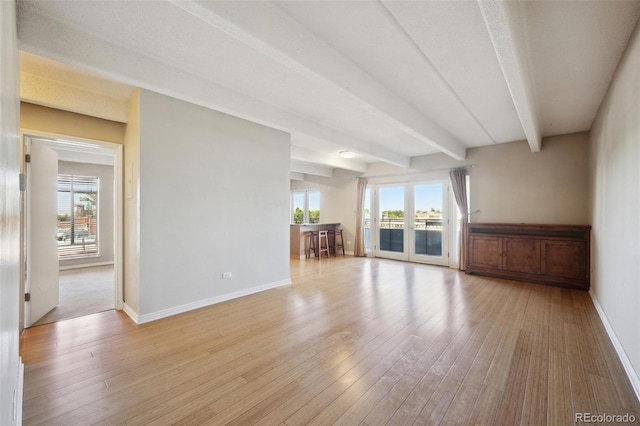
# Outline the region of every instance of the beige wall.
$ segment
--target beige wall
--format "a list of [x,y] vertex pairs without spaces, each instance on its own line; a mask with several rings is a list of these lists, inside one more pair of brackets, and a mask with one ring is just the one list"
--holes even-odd
[[20,103],[20,125],[22,129],[35,130],[50,133],[94,140],[123,144],[125,135],[125,124],[84,115],[60,110],[23,102]]
[[472,216],[471,222],[540,223],[549,224],[589,224],[588,203],[588,132],[544,138],[541,152],[532,153],[525,141],[468,149],[466,162],[475,166],[468,169],[471,177],[471,211],[480,210],[478,214]]
[[[468,149],[466,162],[458,162],[441,154],[413,158],[411,171],[380,163],[372,164],[365,175],[371,183],[394,183],[438,179],[448,179],[448,169],[465,165],[474,165],[468,169],[471,176],[471,208],[481,212],[471,217],[473,222],[540,223],[551,224],[589,224],[588,201],[588,132],[544,138],[542,151],[533,154],[525,141]],[[355,227],[356,174],[336,169],[334,177],[330,178],[307,176],[305,181],[291,181],[291,190],[316,189],[321,192],[321,222],[341,222],[346,231],[345,239],[353,243]],[[344,248],[353,251],[353,244]]]
[[139,182],[140,154],[140,90],[136,90],[129,101],[129,113],[125,136],[124,153],[124,209],[123,220],[124,232],[123,255],[124,260],[123,271],[123,297],[125,304],[125,310],[131,310],[130,314],[139,314],[139,291],[140,233]]
[[640,24],[638,24],[611,83],[610,87],[597,115],[591,131],[590,198],[592,229],[592,293],[611,328],[624,365],[635,386],[636,394],[640,397],[640,192]]

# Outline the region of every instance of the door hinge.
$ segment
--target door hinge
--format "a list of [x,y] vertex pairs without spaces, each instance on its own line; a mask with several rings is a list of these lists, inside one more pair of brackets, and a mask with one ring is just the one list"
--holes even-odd
[[24,174],[19,174],[19,190],[21,191],[25,191],[26,189],[26,175]]
[[24,297],[25,302],[30,302],[31,296],[31,294],[29,293],[25,293],[25,299]]
[[31,156],[30,154],[26,154],[25,157],[25,163],[30,163],[31,161]]

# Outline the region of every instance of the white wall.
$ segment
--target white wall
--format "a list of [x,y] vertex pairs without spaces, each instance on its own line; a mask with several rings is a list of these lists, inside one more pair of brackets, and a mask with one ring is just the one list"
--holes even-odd
[[113,186],[114,180],[114,167],[112,166],[64,161],[59,161],[58,173],[83,176],[97,176],[99,179],[98,218],[99,256],[93,256],[74,259],[60,260],[60,267],[64,268],[67,267],[97,264],[106,264],[114,262],[114,190]]
[[[140,239],[139,313],[143,320],[155,318],[243,294],[289,283],[289,152],[290,136],[285,133],[192,104],[148,91],[140,90],[140,160],[139,179]],[[222,279],[223,272],[232,272],[232,279]]]
[[623,352],[623,360],[627,365],[627,371],[635,375],[636,393],[640,396],[640,286],[640,26],[637,26],[612,81],[607,94],[601,106],[591,131],[590,176],[590,199],[593,249],[592,254],[592,294],[599,304]]
[[0,195],[2,199],[0,203],[0,425],[19,424],[22,397],[20,388],[21,378],[18,337],[19,321],[19,270],[20,248],[19,186],[18,182],[19,168],[19,87],[15,5],[14,1],[0,1],[0,8]]
[[[336,169],[333,177],[329,178],[317,176],[307,175],[304,181],[291,180],[291,190],[319,190],[321,195],[320,198],[320,219],[322,223],[340,223],[343,229],[344,243],[346,252],[353,253],[355,235],[357,183],[357,178],[358,174],[338,169]],[[286,203],[289,207],[290,202]]]

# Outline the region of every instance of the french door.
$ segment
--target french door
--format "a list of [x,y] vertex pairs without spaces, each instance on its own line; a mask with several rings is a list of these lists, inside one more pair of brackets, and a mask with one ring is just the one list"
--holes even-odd
[[429,181],[416,183],[375,185],[373,187],[371,232],[374,256],[378,257],[434,264],[448,265],[448,181]]

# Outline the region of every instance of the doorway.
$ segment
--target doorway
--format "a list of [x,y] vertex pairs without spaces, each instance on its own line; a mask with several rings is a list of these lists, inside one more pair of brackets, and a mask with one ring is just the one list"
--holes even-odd
[[122,268],[121,264],[122,242],[121,234],[122,212],[122,145],[57,136],[23,134],[25,158],[25,187],[23,224],[24,266],[23,287],[25,291],[25,303],[23,309],[23,319],[25,327],[86,315],[109,309],[122,309]]
[[371,196],[372,217],[370,233],[374,256],[392,259],[449,266],[449,254],[448,243],[449,239],[448,220],[449,215],[448,182],[443,180],[409,183],[385,184],[372,185],[369,189]]

